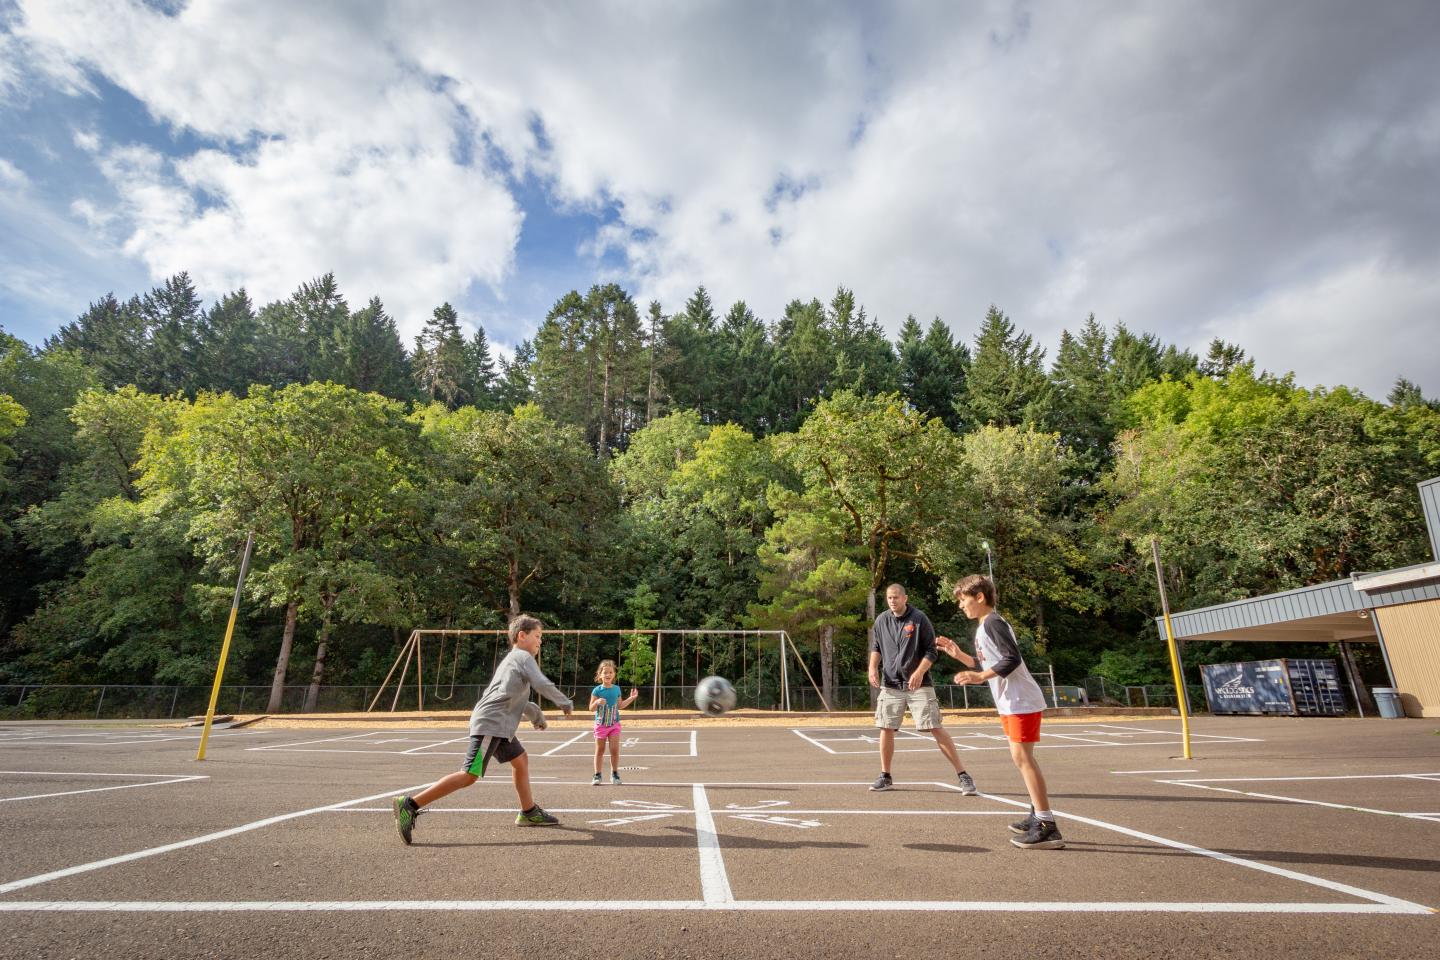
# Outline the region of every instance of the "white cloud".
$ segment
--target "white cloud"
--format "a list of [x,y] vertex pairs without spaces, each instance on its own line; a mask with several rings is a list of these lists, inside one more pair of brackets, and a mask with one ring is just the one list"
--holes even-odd
[[4,157],[0,157],[0,184],[12,188],[28,186],[29,180],[25,173]]
[[[1279,362],[1270,372],[1290,372],[1284,361],[1302,347],[1307,361],[1306,381],[1331,385],[1355,385],[1381,399],[1400,376],[1422,384],[1435,384],[1440,365],[1440,321],[1435,312],[1440,300],[1440,262],[1426,271],[1408,272],[1377,261],[1357,264],[1278,292],[1245,309],[1217,317],[1206,326],[1213,335],[1245,347],[1250,354]],[[1376,304],[1384,304],[1384,316],[1377,315]]]
[[[1420,329],[1440,311],[1440,294],[1429,281],[1440,255],[1440,78],[1432,64],[1440,7],[1425,0],[1371,6],[1279,0],[1244,10],[1198,1],[1148,5],[894,4],[581,3],[533,5],[195,2],[170,18],[138,4],[25,1],[20,35],[38,63],[71,89],[84,90],[83,64],[131,92],[161,123],[208,138],[213,145],[174,159],[112,143],[96,153],[121,195],[127,247],[158,275],[184,268],[215,290],[245,283],[258,298],[283,294],[314,273],[334,269],[353,299],[379,293],[411,333],[429,307],[480,282],[508,294],[521,215],[488,157],[547,180],[561,206],[620,212],[587,249],[623,251],[622,278],[642,301],[655,296],[673,310],[701,282],[723,307],[739,297],[770,319],[793,297],[827,296],[844,283],[893,331],[906,314],[941,315],[967,337],[992,301],[1048,344],[1091,312],[1196,348],[1227,330],[1264,365],[1316,383],[1340,375],[1320,336],[1294,337],[1294,312],[1327,290],[1379,333],[1361,387],[1381,393],[1409,351],[1378,346]],[[1440,368],[1405,374],[1440,393]],[[1359,319],[1321,310],[1329,325]]]
[[[460,299],[473,282],[500,286],[510,270],[522,216],[499,175],[482,164],[460,163],[459,115],[453,101],[387,50],[386,38],[367,34],[364,23],[320,6],[285,8],[248,4],[194,4],[173,18],[143,7],[49,2],[25,6],[24,38],[50,61],[96,69],[142,101],[155,117],[176,128],[215,138],[218,145],[172,159],[149,147],[102,143],[94,131],[76,132],[76,144],[92,153],[119,196],[124,252],[142,260],[157,278],[187,269],[203,292],[216,294],[244,285],[258,302],[288,295],[299,283],[332,269],[353,300],[379,295],[410,333],[442,299]],[[73,208],[93,224],[116,223],[89,198]]]

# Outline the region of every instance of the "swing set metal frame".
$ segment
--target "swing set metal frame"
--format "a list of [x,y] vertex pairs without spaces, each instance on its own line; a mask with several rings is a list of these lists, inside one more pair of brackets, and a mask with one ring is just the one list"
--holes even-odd
[[[453,698],[462,637],[491,637],[498,641],[492,660],[492,673],[499,654],[498,640],[508,634],[504,629],[464,629],[418,628],[412,630],[365,712],[373,712],[398,669],[400,673],[389,710],[395,712],[412,664],[414,665],[418,710],[425,710],[424,659],[424,640],[438,637],[439,645],[432,700],[446,702]],[[833,710],[786,631],[778,630],[674,628],[624,629],[581,629],[547,628],[547,633],[561,635],[562,643],[560,657],[563,672],[566,640],[569,636],[612,636],[619,638],[638,635],[652,637],[655,645],[654,687],[651,708],[660,709],[662,671],[666,635],[679,635],[683,678],[684,639],[690,636],[738,637],[743,641],[752,638],[774,638],[779,645],[779,660],[781,679],[781,711],[791,711],[787,654],[793,654],[826,711]],[[448,693],[444,696],[439,695],[447,637],[453,638],[454,649]],[[579,642],[576,642],[576,670],[578,674]]]

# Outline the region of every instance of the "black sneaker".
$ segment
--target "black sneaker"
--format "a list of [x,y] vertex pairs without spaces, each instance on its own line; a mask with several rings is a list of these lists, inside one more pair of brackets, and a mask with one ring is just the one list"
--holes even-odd
[[1032,805],[1026,817],[1019,821],[1010,824],[1008,828],[1012,833],[1022,835],[1028,832],[1037,821],[1034,815],[1034,809]]
[[528,811],[523,811],[518,814],[515,821],[517,825],[528,826],[555,826],[559,824],[559,820],[543,810],[540,806],[536,805]]
[[1023,835],[1011,838],[1012,844],[1023,849],[1060,849],[1064,847],[1065,843],[1057,826],[1054,821],[1034,820],[1029,829]]
[[591,786],[595,786],[597,787],[601,785],[601,774],[597,772],[593,776],[591,783]]
[[893,785],[892,776],[888,773],[882,773],[869,788],[870,791],[884,791],[892,789]]
[[974,796],[978,794],[978,790],[972,776],[967,772],[960,772],[957,776],[960,792],[965,796]]
[[409,846],[412,842],[412,833],[417,819],[421,811],[414,804],[409,797],[399,797],[392,800],[392,807],[397,830],[403,842]]

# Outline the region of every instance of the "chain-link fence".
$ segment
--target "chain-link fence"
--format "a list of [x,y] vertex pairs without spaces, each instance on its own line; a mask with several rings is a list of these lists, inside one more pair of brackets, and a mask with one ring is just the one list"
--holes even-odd
[[[0,719],[181,719],[205,714],[211,689],[208,685],[0,685]],[[259,685],[223,687],[217,703],[217,714],[302,713],[309,685],[284,686],[278,711],[268,710],[272,688]],[[380,689],[377,685],[321,686],[313,713],[365,712]],[[485,688],[485,684],[442,684],[425,690],[423,708],[428,711],[470,710]],[[694,687],[670,685],[659,688],[640,686],[637,709],[694,710]],[[939,684],[936,693],[944,709],[994,708],[988,685]],[[782,701],[779,685],[753,679],[736,684],[738,707],[780,711]],[[872,711],[875,690],[868,686],[841,686],[833,689],[831,708],[838,711]],[[1038,677],[1050,706],[1078,706],[1094,701],[1084,686],[1047,684],[1048,675]],[[398,691],[391,685],[375,705],[376,713],[421,709],[416,688],[412,684]],[[793,711],[818,712],[825,710],[818,693],[808,685],[791,689],[790,704]],[[584,714],[592,685],[561,687]],[[1154,691],[1148,698],[1153,705],[1163,705],[1162,688],[1145,688]],[[1142,692],[1133,695],[1137,706],[1146,695]],[[544,702],[547,713],[554,708]]]

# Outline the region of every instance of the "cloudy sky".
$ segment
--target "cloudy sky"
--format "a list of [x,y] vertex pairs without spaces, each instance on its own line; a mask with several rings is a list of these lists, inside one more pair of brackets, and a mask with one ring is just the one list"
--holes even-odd
[[791,298],[828,297],[844,284],[892,334],[907,315],[940,316],[967,340],[992,302],[1049,347],[1090,313],[1201,351],[1214,336],[1241,343],[1267,370],[1294,371],[1304,385],[1347,383],[1382,398],[1398,375],[1440,394],[1440,5],[1432,0],[1152,0],[1148,2],[618,2],[532,3],[0,0],[0,327],[35,344],[109,290],[126,296],[185,269],[208,299],[242,285],[260,302],[285,296],[303,281],[332,270],[353,305],[380,295],[410,339],[435,305],[448,299],[501,346],[528,336],[561,293],[611,279],[671,312],[702,282],[722,309],[738,298],[772,320]]

